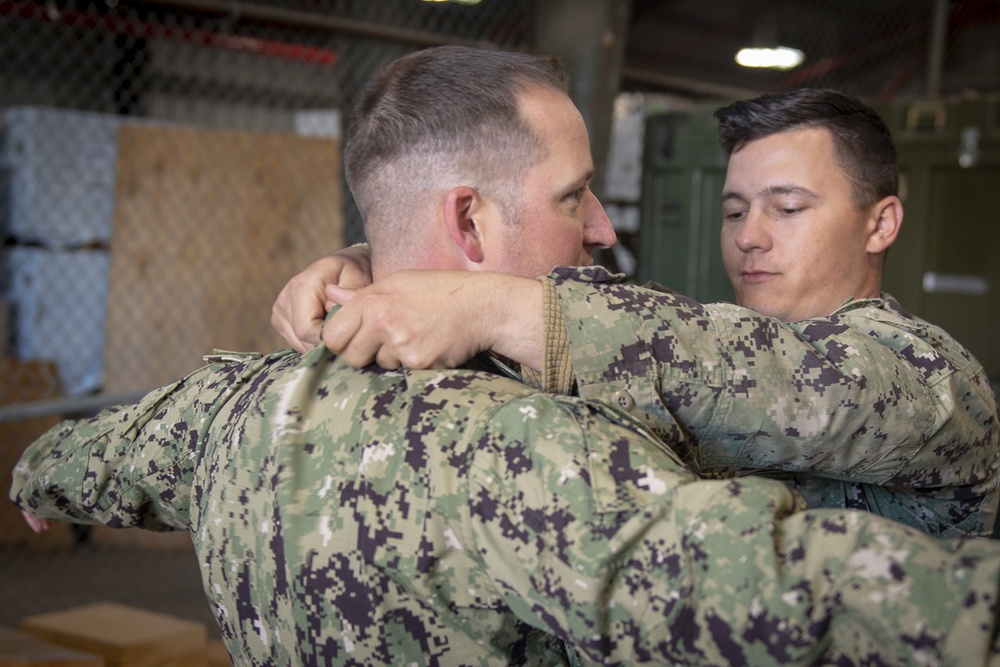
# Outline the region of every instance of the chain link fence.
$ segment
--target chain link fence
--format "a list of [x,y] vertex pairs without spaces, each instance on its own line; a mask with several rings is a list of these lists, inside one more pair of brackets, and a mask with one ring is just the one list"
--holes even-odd
[[[345,118],[361,88],[382,64],[415,49],[442,43],[487,44],[518,50],[535,47],[536,0],[485,0],[478,5],[410,0],[159,0],[0,0],[0,315],[0,485],[5,497],[12,467],[26,445],[61,418],[90,414],[103,405],[128,400],[193,370],[213,347],[260,351],[283,346],[269,325],[270,304],[286,280],[324,251],[362,240],[361,222],[342,180],[339,142]],[[730,0],[709,16],[700,0],[668,2],[634,0],[625,57],[622,97],[611,152],[608,200],[623,234],[623,253],[606,259],[627,267],[637,220],[643,115],[651,109],[687,108],[698,101],[808,85],[837,87],[859,96],[884,98],[926,91],[934,22],[934,2],[747,3]],[[2,501],[0,515],[0,626],[15,626],[24,615],[106,598],[201,620],[214,632],[187,537],[60,526],[41,537],[30,533],[13,507]],[[998,89],[996,2],[954,2],[946,62],[976,61],[940,83],[945,92]],[[811,56],[805,68],[789,73],[747,72],[731,62],[737,42],[775,33]],[[823,9],[852,17],[857,33],[848,37],[823,22]]]
[[[252,3],[0,0],[0,236],[0,474],[5,498],[12,468],[24,446],[61,418],[87,414],[108,403],[127,400],[196,369],[211,349],[266,350],[284,347],[269,327],[270,305],[285,281],[324,251],[362,240],[361,224],[342,181],[339,140],[346,115],[367,79],[383,64],[412,50],[442,43],[487,43],[509,48],[527,48],[532,21],[531,2],[515,0],[471,6],[402,0],[293,0]],[[6,500],[0,506],[0,626],[15,626],[24,615],[109,599],[200,620],[214,631],[187,536],[60,526],[40,537],[30,533],[16,510]]]

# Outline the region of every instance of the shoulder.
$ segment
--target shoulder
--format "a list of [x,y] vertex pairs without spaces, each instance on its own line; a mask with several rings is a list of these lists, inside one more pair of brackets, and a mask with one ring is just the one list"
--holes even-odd
[[891,295],[884,293],[878,298],[853,301],[848,303],[835,313],[835,318],[867,333],[881,342],[894,348],[917,365],[924,367],[926,372],[956,369],[971,369],[974,373],[980,366],[968,350],[943,328],[914,315],[906,309]]

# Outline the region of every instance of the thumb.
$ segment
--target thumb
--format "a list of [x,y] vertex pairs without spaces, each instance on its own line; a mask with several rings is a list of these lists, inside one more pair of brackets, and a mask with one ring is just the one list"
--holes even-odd
[[325,287],[325,292],[327,299],[327,307],[328,309],[334,305],[338,305],[343,306],[352,299],[358,290],[354,289],[349,289],[341,287],[335,284],[327,284]]

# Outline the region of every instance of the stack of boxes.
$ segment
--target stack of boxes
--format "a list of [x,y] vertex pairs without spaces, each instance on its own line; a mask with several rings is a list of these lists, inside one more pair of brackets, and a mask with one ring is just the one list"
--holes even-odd
[[10,355],[22,360],[44,360],[56,363],[62,394],[70,396],[94,391],[101,386],[103,345],[109,262],[108,244],[111,238],[115,197],[117,137],[121,116],[33,107],[21,107],[4,110],[0,148],[0,176],[5,194],[0,200],[0,231],[6,242],[3,252],[4,291]]

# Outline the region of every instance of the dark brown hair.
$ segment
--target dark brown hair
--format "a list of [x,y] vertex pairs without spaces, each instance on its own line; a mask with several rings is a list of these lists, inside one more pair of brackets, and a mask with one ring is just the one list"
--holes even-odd
[[817,89],[801,89],[789,93],[764,95],[748,100],[739,101],[716,111],[720,144],[729,156],[738,151],[748,143],[781,132],[806,128],[824,128],[832,134],[837,161],[851,183],[853,204],[858,208],[867,208],[885,197],[898,194],[897,152],[887,126],[875,111],[858,100],[833,90]]

